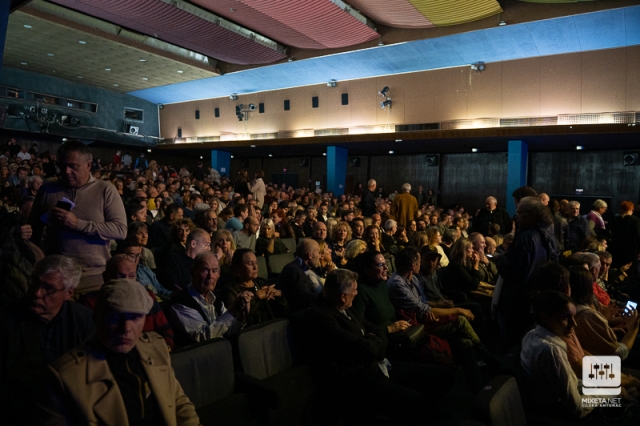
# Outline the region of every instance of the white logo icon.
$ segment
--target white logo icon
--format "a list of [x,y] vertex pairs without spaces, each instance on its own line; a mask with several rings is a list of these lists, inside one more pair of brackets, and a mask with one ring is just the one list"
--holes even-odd
[[619,395],[621,392],[621,360],[619,356],[586,356],[583,358],[582,369],[583,395]]

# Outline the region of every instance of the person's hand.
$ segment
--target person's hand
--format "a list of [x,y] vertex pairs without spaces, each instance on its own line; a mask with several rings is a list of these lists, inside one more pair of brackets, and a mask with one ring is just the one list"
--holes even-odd
[[344,258],[345,248],[346,247],[337,247],[334,251],[335,255],[342,258],[343,256]]
[[20,227],[21,234],[21,238],[24,240],[29,240],[32,236],[32,229],[31,225],[27,224]]
[[281,297],[282,295],[282,291],[275,288],[275,284],[274,284],[270,286],[269,285],[268,296],[268,300],[271,300],[276,298],[277,297]]
[[250,302],[253,295],[250,291],[245,291],[240,293],[236,297],[230,310],[235,314],[234,315],[237,319],[241,319],[246,320],[245,315],[245,311],[247,314],[250,310]]
[[612,319],[620,314],[619,308],[617,303],[610,303],[607,307],[607,305],[600,304],[600,306],[599,310],[602,314],[607,320],[611,320]]
[[329,262],[326,266],[325,264],[325,268],[327,272],[328,273],[332,271],[338,267],[332,262]]
[[486,256],[485,253],[481,252],[476,252],[476,254],[478,257],[479,263],[485,264],[486,266],[489,262],[489,260]]
[[453,307],[454,305],[453,301],[452,300],[442,299],[443,308],[444,307]]
[[631,268],[632,264],[632,262],[626,264],[622,266],[621,266],[619,270],[626,275],[626,272]]
[[274,232],[274,238],[279,238],[280,236],[281,235],[277,232]]
[[470,260],[476,268],[479,264],[479,257],[477,253],[476,252],[472,252],[474,253],[470,256]]
[[436,316],[434,315],[432,311],[428,311],[425,315],[424,320],[426,324],[434,323],[438,322],[438,320]]
[[639,322],[640,318],[638,314],[638,311],[634,309],[626,314],[625,316],[626,320],[626,329],[629,330],[638,329],[639,325],[640,325]]
[[388,326],[388,330],[389,334],[391,334],[399,332],[404,330],[410,327],[410,323],[409,322],[404,320],[400,320],[395,322]]
[[49,217],[51,222],[59,225],[66,228],[71,229],[76,229],[78,222],[77,218],[74,214],[69,211],[57,207],[53,207],[49,212]]
[[457,314],[460,315],[464,316],[466,318],[471,321],[475,318],[472,312],[469,310],[461,308],[457,308]]

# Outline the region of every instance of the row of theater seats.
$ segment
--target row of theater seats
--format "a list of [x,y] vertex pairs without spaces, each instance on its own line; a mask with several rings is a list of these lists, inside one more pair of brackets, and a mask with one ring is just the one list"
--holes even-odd
[[[195,405],[203,425],[247,426],[334,425],[346,424],[332,414],[330,408],[314,404],[318,399],[309,366],[299,362],[291,337],[292,333],[289,321],[285,319],[278,319],[245,329],[232,341],[221,338],[211,340],[177,350],[171,354],[173,369],[186,394]],[[510,375],[502,375],[497,377],[477,395],[470,410],[471,420],[458,424],[466,426],[488,425],[501,426],[536,424],[570,426],[567,422],[555,421],[525,412],[516,378]],[[513,368],[507,360],[506,370]]]

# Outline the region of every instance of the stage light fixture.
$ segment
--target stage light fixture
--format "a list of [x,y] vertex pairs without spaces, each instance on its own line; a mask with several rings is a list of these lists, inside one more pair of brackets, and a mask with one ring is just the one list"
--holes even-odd
[[485,70],[485,63],[481,61],[470,65],[471,70],[479,72],[481,72]]
[[392,103],[391,99],[388,98],[387,100],[380,102],[380,105],[382,109],[386,109],[384,108],[387,107],[391,108],[392,104]]
[[386,97],[389,91],[390,90],[388,86],[384,86],[379,93],[381,96]]

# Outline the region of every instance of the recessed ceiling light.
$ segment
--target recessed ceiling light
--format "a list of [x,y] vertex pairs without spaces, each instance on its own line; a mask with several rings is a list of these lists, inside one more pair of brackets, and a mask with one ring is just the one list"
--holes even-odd
[[153,151],[150,149],[149,149],[146,151],[150,153]]
[[395,151],[391,150],[387,152],[390,154],[394,154],[394,152]]
[[141,59],[143,58],[139,59],[140,62],[146,62],[146,59]]
[[111,71],[111,68],[105,68],[105,71]]
[[85,45],[88,43],[86,41],[80,40],[79,39],[79,43],[83,45]]
[[232,156],[231,154],[231,158],[234,158],[233,154]]
[[117,87],[120,85],[116,83],[112,84],[116,87]]
[[402,142],[402,139],[396,139],[395,142]]
[[326,156],[328,154],[324,153],[323,152],[323,156]]
[[52,57],[55,55],[52,53],[48,53],[48,56]]
[[21,62],[21,65],[28,65],[28,63],[26,62]]
[[273,155],[271,154],[267,155],[270,157],[273,157]]
[[200,159],[203,159],[203,156],[201,154]]
[[79,76],[76,78],[81,79],[83,78],[83,76]]
[[472,148],[472,150],[471,151],[475,153],[476,152],[478,152],[478,149],[476,148]]
[[583,150],[583,146],[578,145],[577,147],[576,145],[576,150]]
[[184,72],[185,71],[181,70],[176,71],[181,74],[184,73]]
[[143,77],[142,80],[146,81],[149,79],[147,77]]
[[67,138],[62,138],[62,141],[65,142],[67,141]]
[[24,24],[24,28],[31,29],[32,27],[32,26],[28,24]]
[[257,146],[255,145],[251,145],[251,148],[255,148]]

